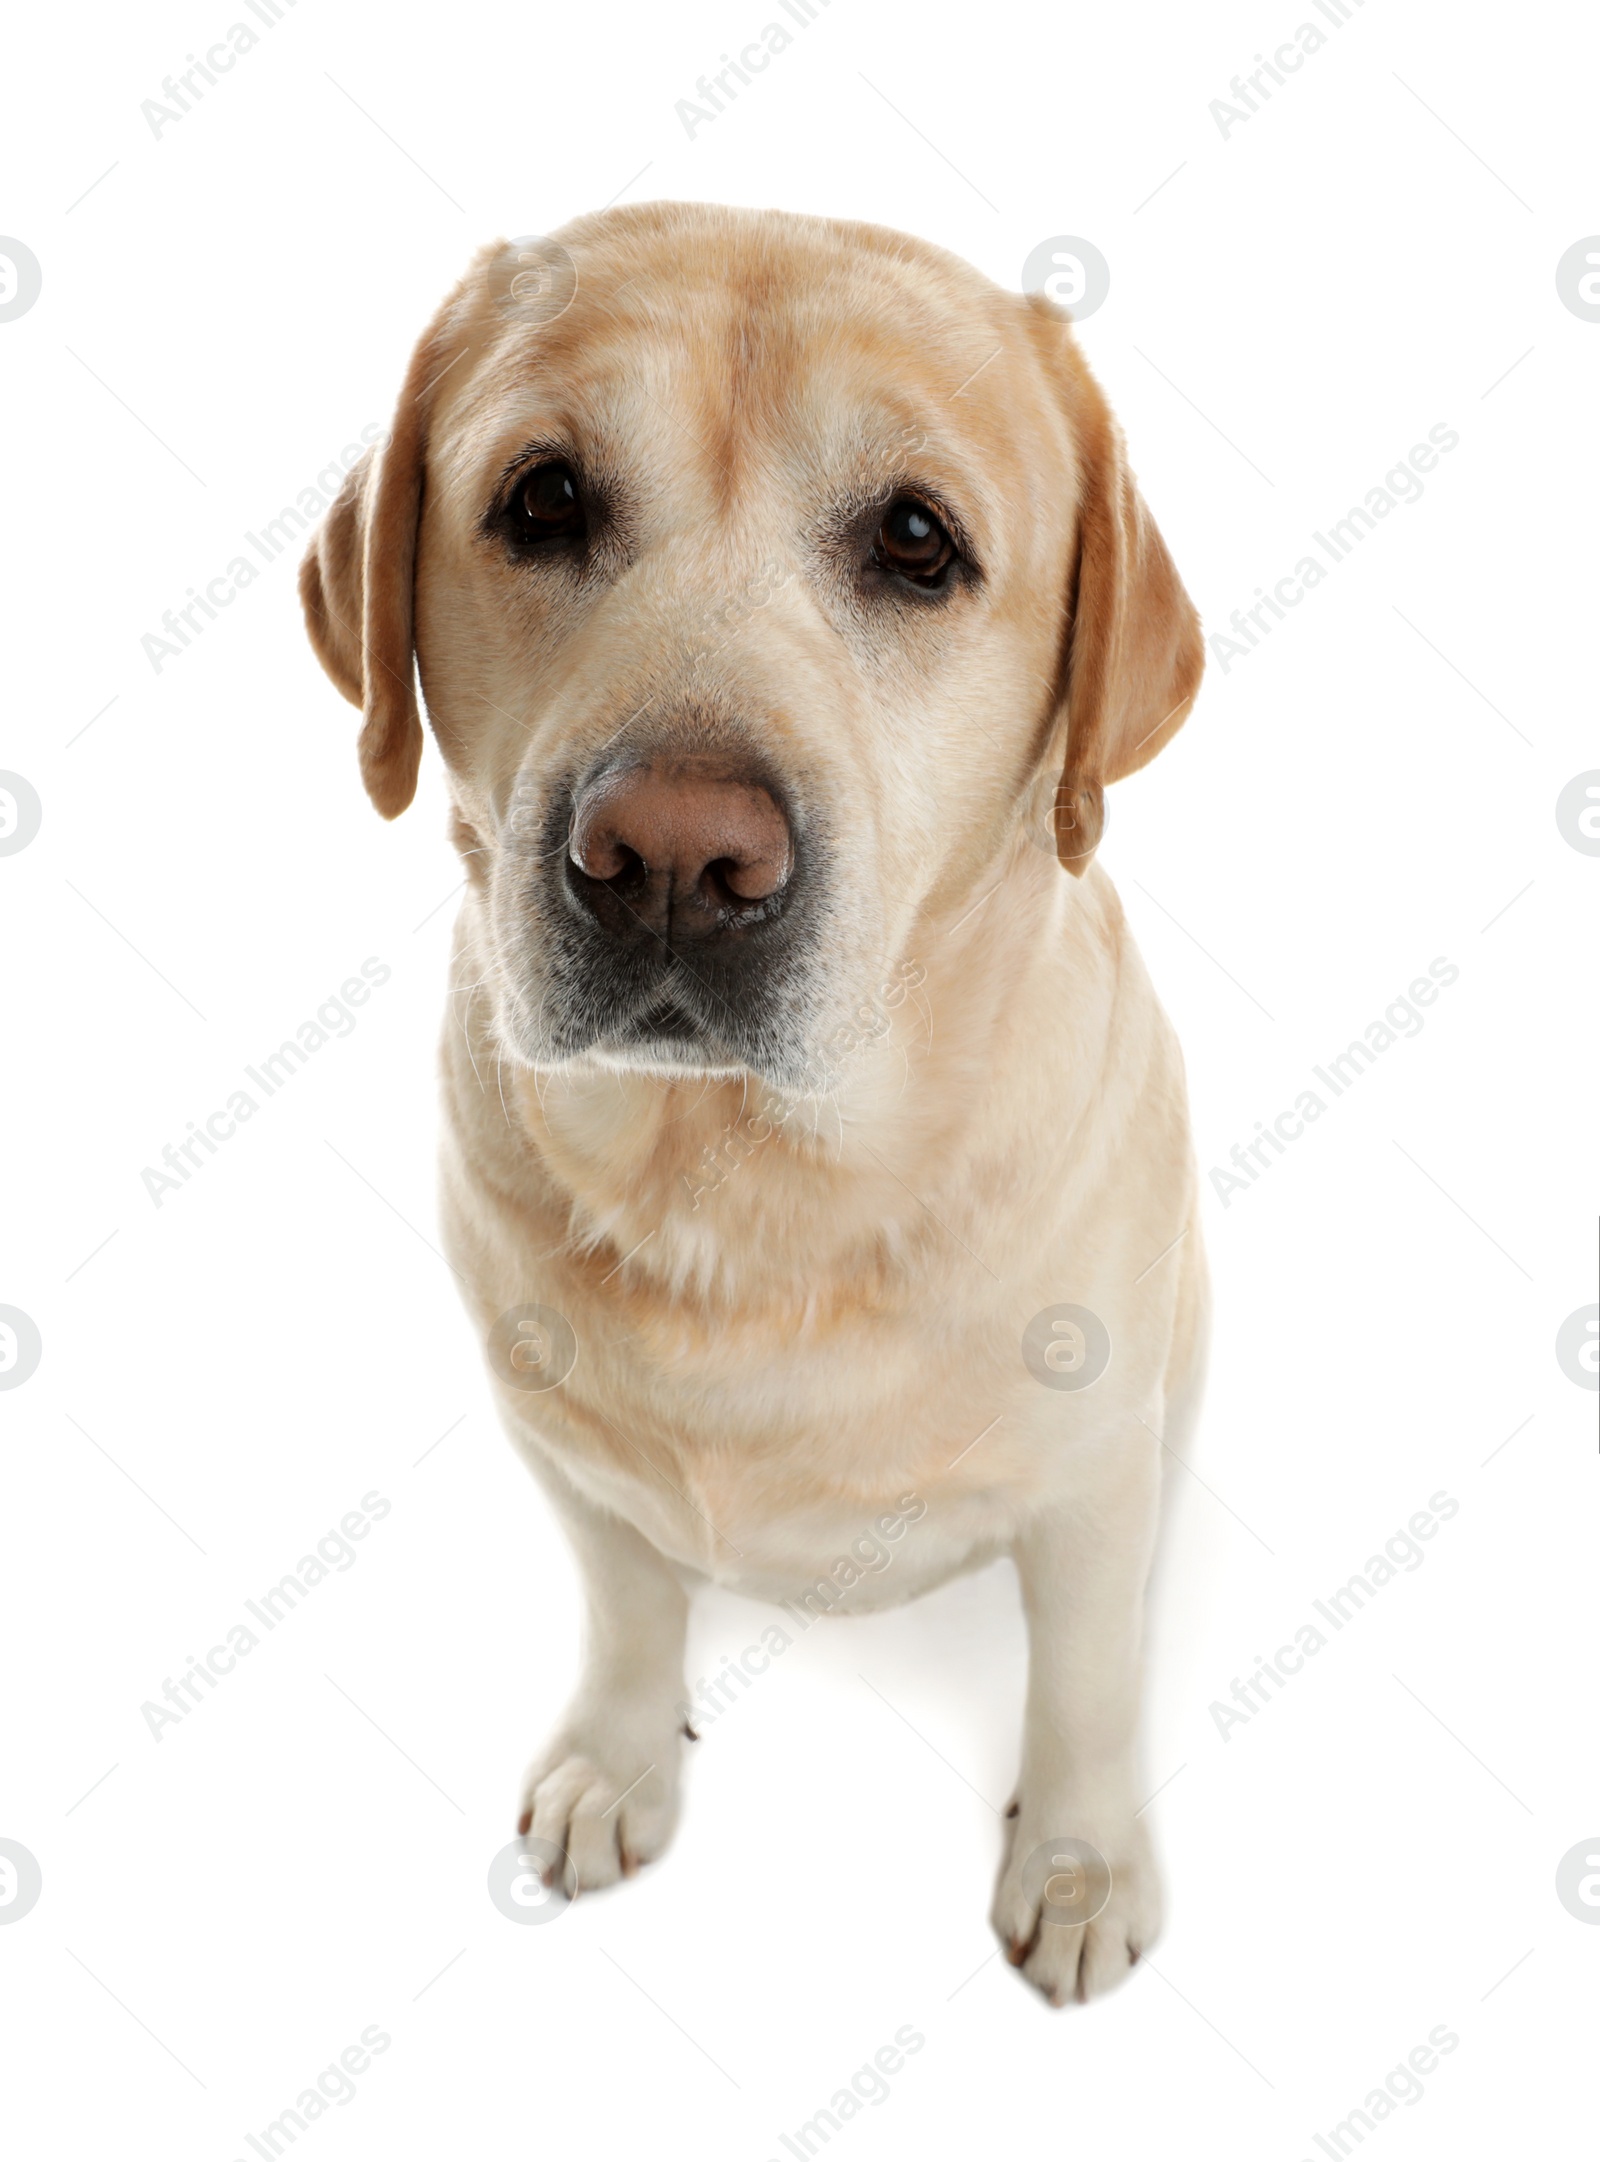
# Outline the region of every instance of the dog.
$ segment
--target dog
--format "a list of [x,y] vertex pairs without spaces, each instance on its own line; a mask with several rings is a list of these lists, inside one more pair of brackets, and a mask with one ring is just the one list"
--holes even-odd
[[444,764],[465,877],[442,1050],[442,1222],[511,1435],[571,1539],[587,1589],[584,1672],[556,1734],[527,1772],[519,1828],[569,1888],[606,1886],[662,1853],[679,1811],[687,1599],[698,1581],[849,1614],[900,1601],[1002,1555],[1016,1563],[1030,1642],[1024,1737],[991,1921],[1014,1964],[1057,2005],[1116,1985],[1157,1934],[1161,1894],[1136,1787],[1142,1605],[1156,1537],[1163,1448],[1181,1448],[1201,1392],[1208,1305],[1182,1059],[1096,855],[1108,786],[1147,763],[1188,716],[1204,666],[1200,626],[1061,309],[1002,289],[932,244],[859,222],[665,202],[585,216],[552,237],[486,246],[420,338],[387,436],[353,468],[301,566],[308,634],[333,684],[362,711],[359,764],[376,809],[393,819],[412,801],[424,744],[416,682]]

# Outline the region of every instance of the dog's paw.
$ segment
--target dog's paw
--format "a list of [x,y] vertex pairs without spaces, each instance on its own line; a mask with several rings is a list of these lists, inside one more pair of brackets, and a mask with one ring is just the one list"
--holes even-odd
[[[659,1856],[670,1841],[678,1813],[680,1755],[685,1732],[677,1713],[633,1712],[613,1705],[597,1709],[574,1707],[553,1740],[525,1774],[518,1834],[547,1841],[564,1850],[572,1867],[565,1874],[572,1889],[593,1890],[613,1884]],[[544,1876],[553,1883],[560,1865],[553,1863]]]
[[1158,1936],[1161,1917],[1160,1884],[1147,1832],[1131,1815],[1119,1823],[1073,1805],[1070,1798],[1035,1806],[1026,1799],[1013,1806],[1006,1854],[990,1918],[1007,1956],[1054,2007],[1087,2002],[1117,1986]]

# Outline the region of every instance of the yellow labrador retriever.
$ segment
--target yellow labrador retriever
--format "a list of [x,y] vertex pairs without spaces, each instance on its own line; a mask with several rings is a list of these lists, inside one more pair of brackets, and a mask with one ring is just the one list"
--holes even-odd
[[445,765],[466,882],[443,1045],[445,1225],[514,1438],[566,1527],[587,1580],[587,1663],[558,1733],[528,1771],[520,1830],[575,1884],[603,1886],[663,1851],[678,1811],[688,1590],[705,1578],[812,1613],[868,1611],[1008,1553],[1019,1571],[1031,1646],[1026,1727],[992,1921],[1011,1957],[1054,2003],[1107,1990],[1155,1938],[1161,1900],[1136,1786],[1141,1614],[1157,1519],[1162,1447],[1188,1425],[1200,1387],[1206,1303],[1181,1055],[1095,856],[1107,785],[1146,763],[1183,722],[1202,675],[1200,628],[1064,317],[920,241],[864,224],[674,203],[608,210],[546,239],[484,248],[415,348],[389,436],[352,471],[301,572],[311,640],[334,684],[361,709],[360,767],[385,817],[411,802],[424,743],[415,678]]

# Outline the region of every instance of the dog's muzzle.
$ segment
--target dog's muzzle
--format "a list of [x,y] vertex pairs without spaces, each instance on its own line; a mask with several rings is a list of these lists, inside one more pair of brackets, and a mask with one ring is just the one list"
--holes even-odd
[[648,1053],[648,1063],[708,1067],[750,1066],[771,1076],[799,1071],[808,961],[816,928],[820,848],[774,773],[744,751],[659,748],[603,764],[564,792],[551,808],[535,910],[550,931],[544,953],[554,984],[543,1018],[565,1049]]

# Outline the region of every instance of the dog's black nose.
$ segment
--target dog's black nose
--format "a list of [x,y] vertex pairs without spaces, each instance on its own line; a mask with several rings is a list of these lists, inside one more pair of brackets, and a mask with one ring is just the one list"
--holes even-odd
[[636,936],[642,927],[676,944],[701,941],[767,919],[792,878],[795,852],[789,819],[765,782],[717,757],[694,754],[658,758],[601,774],[580,792],[573,810],[567,849],[569,886],[604,928],[620,937]]

